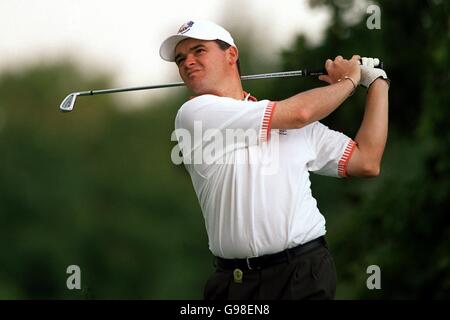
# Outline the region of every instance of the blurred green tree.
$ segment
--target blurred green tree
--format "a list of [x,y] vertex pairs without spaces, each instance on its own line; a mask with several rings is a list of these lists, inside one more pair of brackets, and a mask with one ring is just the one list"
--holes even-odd
[[[120,112],[113,95],[79,99],[75,110],[69,114],[62,114],[57,110],[61,99],[74,88],[111,88],[111,75],[103,75],[93,78],[81,73],[72,65],[60,62],[51,65],[37,66],[18,73],[3,74],[0,78],[0,189],[0,248],[4,254],[0,258],[0,298],[200,298],[204,271],[211,265],[206,240],[195,194],[186,192],[190,187],[190,182],[182,168],[175,167],[170,160],[171,149],[174,143],[170,141],[174,114],[181,102],[180,93],[173,98],[152,102],[153,106],[133,112]],[[66,289],[67,267],[74,264],[80,266],[82,277],[82,291]]]

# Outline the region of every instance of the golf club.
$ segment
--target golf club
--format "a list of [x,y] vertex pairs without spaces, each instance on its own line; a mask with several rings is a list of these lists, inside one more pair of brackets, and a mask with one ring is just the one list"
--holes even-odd
[[[177,87],[183,86],[186,84],[183,82],[176,82],[172,83],[157,85],[122,88],[106,89],[74,92],[67,95],[60,105],[60,111],[65,112],[69,112],[73,110],[77,96],[90,96],[95,95],[121,92],[134,91],[156,89],[162,88]],[[301,76],[318,76],[326,74],[325,69],[314,70],[305,69],[301,70],[269,73],[252,75],[242,76],[240,80],[253,80],[260,79],[279,78]],[[383,69],[383,61],[378,61],[380,62],[375,67]]]

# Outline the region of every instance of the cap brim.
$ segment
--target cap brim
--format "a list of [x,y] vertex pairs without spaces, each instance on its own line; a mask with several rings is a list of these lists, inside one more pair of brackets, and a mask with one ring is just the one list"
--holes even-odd
[[161,45],[159,53],[160,53],[161,58],[167,61],[172,62],[175,60],[175,49],[178,43],[183,40],[189,38],[188,36],[180,35],[173,35],[166,39]]
[[[175,60],[175,49],[179,42],[180,42],[185,39],[189,38],[202,40],[209,41],[217,39],[217,37],[211,36],[206,36],[198,37],[191,35],[173,35],[166,39],[161,45],[160,50],[160,54],[161,58],[165,60],[170,62],[174,62]],[[229,45],[235,46],[233,42]]]

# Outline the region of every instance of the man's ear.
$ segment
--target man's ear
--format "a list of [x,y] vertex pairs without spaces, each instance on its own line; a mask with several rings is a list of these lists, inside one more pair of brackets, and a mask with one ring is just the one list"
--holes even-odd
[[236,64],[237,61],[239,57],[238,49],[236,47],[232,46],[231,45],[228,49],[228,60],[230,64]]

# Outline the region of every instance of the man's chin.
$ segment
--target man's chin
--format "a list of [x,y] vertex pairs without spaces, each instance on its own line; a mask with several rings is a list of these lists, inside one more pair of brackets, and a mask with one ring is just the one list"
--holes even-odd
[[189,84],[191,85],[187,85],[188,89],[196,96],[207,94],[209,94],[212,92],[206,88],[201,86],[195,85]]

